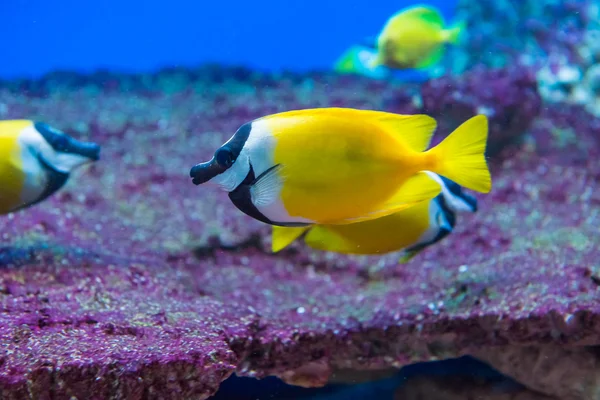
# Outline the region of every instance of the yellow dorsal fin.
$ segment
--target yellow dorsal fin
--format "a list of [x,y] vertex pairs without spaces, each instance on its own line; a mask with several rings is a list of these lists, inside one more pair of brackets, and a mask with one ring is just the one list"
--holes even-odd
[[332,107],[330,108],[319,108],[288,111],[263,117],[260,119],[269,119],[277,117],[322,116],[329,116],[337,118],[353,118],[359,120],[361,119],[379,124],[385,128],[390,134],[396,137],[412,149],[419,152],[426,150],[429,145],[434,132],[437,127],[436,119],[424,114],[407,115],[391,113],[382,111]]
[[362,222],[382,217],[393,214],[411,207],[424,201],[427,201],[432,199],[442,192],[442,188],[439,183],[429,176],[427,172],[423,171],[416,174],[404,182],[396,193],[376,209],[365,215],[350,219],[347,219],[337,224],[348,224]]
[[310,228],[310,226],[302,227],[290,227],[272,226],[272,244],[271,248],[273,253],[277,253],[289,245],[306,231]]
[[437,123],[435,119],[429,116],[423,114],[411,115],[404,115],[389,113],[383,113],[383,115],[377,117],[377,121],[385,126],[388,131],[399,139],[409,147],[415,151],[420,152],[425,151],[429,146],[432,137],[437,127]]
[[423,20],[440,27],[440,28],[444,26],[444,21],[443,17],[439,11],[435,8],[430,6],[422,5],[417,5],[405,9],[398,14],[401,15],[405,18],[407,17],[412,18],[417,18]]
[[259,119],[269,119],[279,117],[299,117],[322,116],[329,116],[337,118],[344,118],[367,119],[377,118],[380,115],[389,113],[383,111],[367,110],[350,108],[336,107],[323,107],[321,108],[316,108],[302,109],[286,111],[262,117]]

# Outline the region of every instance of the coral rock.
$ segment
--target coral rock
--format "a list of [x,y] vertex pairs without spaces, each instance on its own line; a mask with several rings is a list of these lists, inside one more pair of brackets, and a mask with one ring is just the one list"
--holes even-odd
[[556,346],[512,346],[514,347],[496,349],[490,348],[474,353],[478,358],[487,362],[500,371],[504,372],[533,389],[541,393],[551,394],[563,400],[592,400],[600,398],[600,360],[597,347],[581,347],[567,348]]
[[[309,386],[322,384],[333,370],[383,370],[421,361],[451,357],[490,346],[549,344],[574,346],[600,344],[600,269],[597,263],[600,252],[593,238],[598,237],[600,157],[593,157],[599,121],[578,108],[544,112],[531,130],[531,140],[493,168],[494,188],[489,195],[479,197],[480,211],[459,218],[456,232],[402,266],[395,255],[356,257],[313,251],[299,242],[277,255],[268,254],[268,227],[240,213],[219,189],[190,183],[188,168],[206,159],[246,120],[279,110],[336,104],[382,110],[405,86],[378,82],[375,96],[368,80],[317,74],[273,76],[207,68],[179,75],[167,94],[160,93],[166,82],[154,76],[68,77],[0,86],[3,118],[35,118],[103,145],[103,159],[91,168],[79,170],[58,194],[34,207],[1,218],[0,275],[0,388],[1,398],[84,398],[92,392],[99,398],[207,398],[231,374],[254,377],[275,375]],[[537,99],[528,76],[499,71],[479,71],[463,80],[442,77],[423,90],[426,107],[461,122],[482,107],[494,107],[493,138],[520,134],[533,117]],[[576,140],[560,140],[568,129],[576,131]],[[109,124],[105,116],[113,114],[119,123]],[[35,93],[22,93],[21,87],[31,88]]]
[[535,77],[531,71],[526,69],[515,67],[491,70],[479,67],[471,70],[459,77],[445,76],[432,80],[424,84],[421,90],[424,112],[438,118],[445,136],[449,131],[476,114],[485,113],[489,118],[489,131],[488,154],[495,155],[507,145],[518,140],[529,128],[531,124],[541,111],[541,98],[537,90],[537,85]]

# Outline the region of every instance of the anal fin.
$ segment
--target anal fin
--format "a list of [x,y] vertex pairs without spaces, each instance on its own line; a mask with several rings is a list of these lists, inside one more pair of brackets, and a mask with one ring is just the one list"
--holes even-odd
[[300,227],[290,227],[272,226],[272,243],[271,248],[273,253],[276,253],[288,246],[310,228],[310,226]]
[[357,243],[347,239],[346,237],[335,230],[330,229],[327,225],[316,225],[307,233],[304,239],[305,243],[310,247],[317,250],[334,252],[346,254],[360,254],[357,248]]
[[421,249],[409,250],[404,251],[400,258],[399,257],[398,263],[403,264],[407,263],[411,260],[423,250],[425,248],[419,248]]

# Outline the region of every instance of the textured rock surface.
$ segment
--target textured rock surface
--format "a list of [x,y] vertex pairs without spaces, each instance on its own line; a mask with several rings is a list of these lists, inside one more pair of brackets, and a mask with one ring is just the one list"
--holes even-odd
[[[465,0],[459,0],[456,18],[467,22],[469,36],[463,45],[452,49],[454,56],[462,53],[462,64],[466,66],[481,62],[491,66],[499,66],[515,63],[529,65],[550,63],[555,65],[564,62],[576,64],[594,58],[593,45],[586,40],[586,34],[597,29],[598,6],[596,2],[589,0],[546,0],[542,2],[534,0],[524,0],[517,2],[509,0],[483,0],[476,2]],[[457,61],[449,58],[448,63],[457,67]]]
[[500,349],[489,348],[476,352],[475,355],[480,359],[488,362],[497,369],[508,374],[529,387],[543,393],[550,393],[563,400],[590,399],[600,398],[600,361],[598,347],[585,347],[567,348],[556,346],[514,346]]
[[549,0],[542,1],[530,0],[513,1],[509,0],[485,0],[479,1],[459,0],[456,18],[466,21],[468,28],[468,36],[461,46],[452,46],[444,60],[443,70],[460,73],[476,65],[482,64],[488,66],[524,65],[535,66],[537,71],[536,75],[542,97],[548,102],[579,104],[595,116],[600,116],[600,93],[598,84],[600,63],[600,7],[598,2],[590,0],[575,0],[571,1]]
[[459,78],[447,76],[432,80],[424,84],[421,90],[421,95],[424,112],[437,118],[441,128],[447,131],[454,129],[473,115],[483,113],[489,117],[489,136],[487,152],[488,156],[494,156],[508,145],[517,142],[530,127],[536,117],[540,114],[542,103],[538,90],[535,76],[530,70],[517,66],[494,70],[487,70],[482,67],[475,68],[469,73]]
[[7,82],[0,91],[0,118],[36,118],[103,145],[103,161],[76,174],[65,189],[40,206],[1,218],[0,281],[0,390],[3,398],[70,398],[98,392],[98,399],[120,394],[129,398],[201,398],[210,395],[230,373],[260,377],[274,374],[305,385],[322,384],[334,369],[382,369],[469,352],[472,347],[539,344],[584,345],[600,344],[600,253],[594,242],[600,220],[600,196],[599,122],[578,108],[545,108],[523,143],[493,166],[494,190],[489,196],[479,196],[480,212],[460,217],[456,233],[405,265],[395,265],[396,256],[350,257],[314,252],[298,244],[281,254],[268,255],[268,228],[236,211],[223,192],[189,183],[189,167],[208,157],[243,121],[279,110],[330,105],[382,109],[419,109],[418,93],[392,84],[347,77],[309,76],[268,77],[242,70],[224,71],[209,69],[191,74],[175,71],[154,76],[127,77],[99,74],[92,79],[70,75],[39,82]]

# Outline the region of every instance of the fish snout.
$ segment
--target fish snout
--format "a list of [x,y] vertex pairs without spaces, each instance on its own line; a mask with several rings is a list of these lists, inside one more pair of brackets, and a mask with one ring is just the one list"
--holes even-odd
[[203,184],[209,181],[226,170],[226,168],[220,167],[214,158],[207,162],[200,163],[192,167],[190,171],[190,175],[193,184],[198,185]]
[[193,166],[190,171],[190,177],[195,179],[196,175],[197,175],[201,168],[201,164],[196,164],[198,165]]
[[94,162],[100,160],[100,152],[101,146],[93,142],[83,142],[70,137],[65,140],[65,144],[61,146],[59,151],[66,153],[76,154],[89,160]]
[[88,143],[81,143],[80,146],[80,154],[83,156],[88,158],[93,161],[99,161],[100,157],[100,153],[101,149],[100,145],[90,142],[86,142]]

